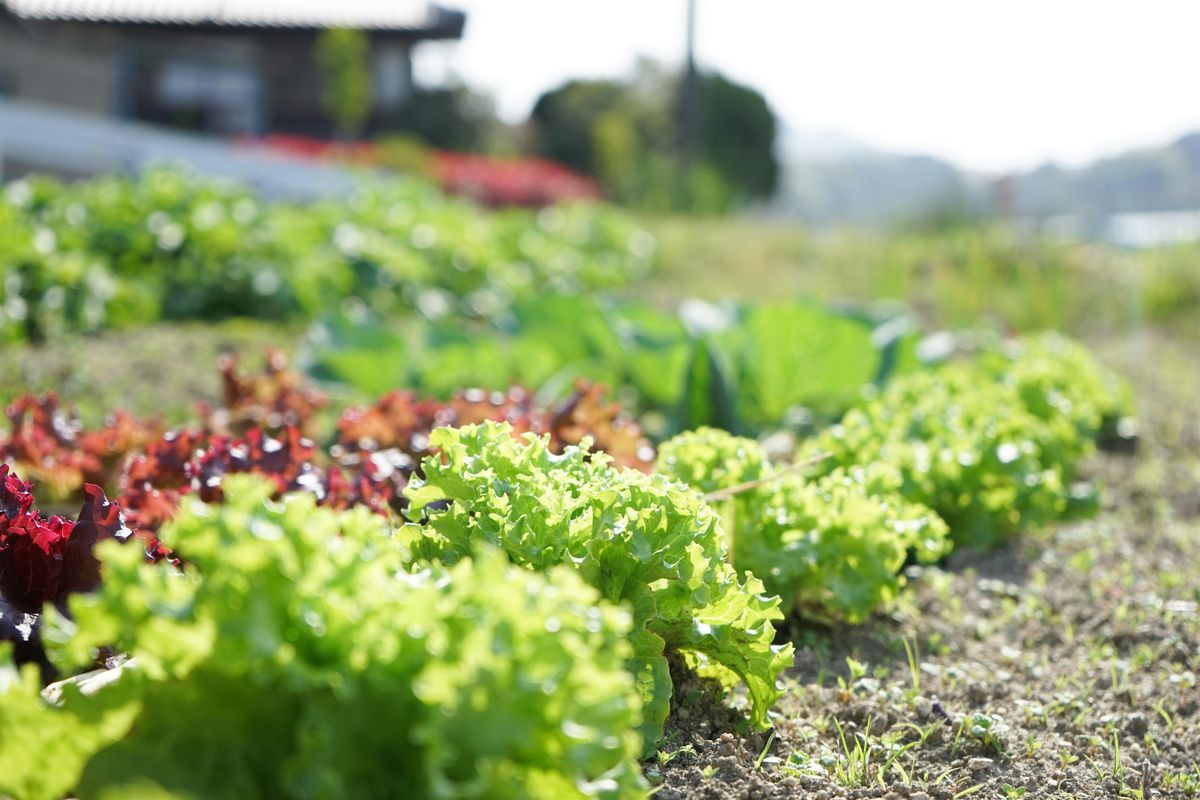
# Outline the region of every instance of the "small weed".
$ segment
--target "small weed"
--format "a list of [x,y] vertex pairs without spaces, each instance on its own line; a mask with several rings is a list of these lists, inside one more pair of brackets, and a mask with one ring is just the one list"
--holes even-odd
[[665,766],[681,755],[694,755],[695,753],[693,746],[689,744],[672,751],[657,751],[657,761],[660,766]]
[[1169,772],[1161,778],[1161,787],[1166,790],[1170,790],[1187,797],[1192,798],[1200,797],[1200,764],[1191,771]]
[[1165,709],[1165,699],[1161,699],[1152,707],[1164,721],[1167,726],[1168,733],[1173,735],[1175,733],[1176,723],[1171,714]]
[[826,775],[827,767],[832,765],[834,759],[831,754],[818,760],[810,757],[803,752],[795,750],[789,753],[788,757],[780,767],[781,773],[794,777],[822,777]]
[[848,655],[845,660],[849,674],[848,679],[838,676],[837,680],[839,688],[845,693],[851,693],[856,682],[866,676],[867,672],[867,666]]
[[[871,749],[867,744],[865,734],[857,733],[852,737],[854,744],[852,748],[847,741],[841,723],[835,717],[834,722],[844,760],[840,759],[834,764],[834,776],[841,785],[850,788],[864,786],[869,782],[869,771],[871,760]],[[871,718],[867,719],[866,730],[870,730]]]
[[762,750],[754,762],[754,771],[758,773],[771,747],[775,740],[776,736],[775,732],[772,732],[768,738]]
[[1003,745],[995,729],[995,722],[991,717],[981,714],[965,716],[958,728],[951,751],[957,752],[961,741],[965,737],[979,743],[984,749],[998,754],[1003,752]]

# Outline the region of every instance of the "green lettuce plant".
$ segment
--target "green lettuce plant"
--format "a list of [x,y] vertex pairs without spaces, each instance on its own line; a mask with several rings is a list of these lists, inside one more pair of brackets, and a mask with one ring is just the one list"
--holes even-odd
[[843,420],[809,444],[804,452],[826,451],[832,454],[820,467],[824,472],[866,464],[894,469],[900,478],[899,491],[906,499],[932,508],[946,521],[956,544],[990,548],[1023,529],[1049,523],[1090,504],[1090,488],[1076,485],[1077,463],[1091,451],[1094,416],[1089,412],[1076,416],[1036,404],[1048,398],[1032,390],[1037,381],[1020,381],[1020,371],[998,374],[972,362],[958,362],[939,369],[899,377],[876,398],[847,413]]
[[[638,767],[640,702],[627,669],[629,614],[604,602],[566,567],[536,573],[511,566],[501,554],[481,548],[451,568],[410,569],[408,554],[381,519],[363,511],[331,512],[302,493],[271,502],[272,487],[247,476],[228,476],[221,507],[189,501],[161,534],[168,543],[186,542],[188,561],[182,571],[144,564],[141,549],[107,542],[98,548],[106,579],[99,594],[72,598],[73,624],[60,619],[49,634],[63,663],[83,663],[101,646],[116,644],[136,665],[88,701],[133,701],[139,708],[127,735],[99,749],[87,762],[76,790],[81,799],[162,796],[220,798],[287,797],[614,798],[643,797],[645,786]],[[66,707],[85,718],[93,706],[84,702]],[[71,744],[47,741],[44,746],[61,750]]]
[[1072,424],[1085,439],[1117,435],[1117,425],[1134,413],[1130,388],[1119,376],[1099,363],[1086,347],[1055,331],[997,343],[983,352],[978,361],[981,368],[1017,390],[1025,406],[1030,412],[1049,423]]
[[607,601],[628,605],[633,615],[631,667],[645,702],[644,734],[649,745],[660,739],[672,692],[667,651],[678,651],[707,674],[717,676],[729,685],[739,680],[745,684],[751,705],[750,722],[759,728],[767,723],[767,711],[780,695],[775,679],[792,663],[791,645],[774,646],[774,622],[782,618],[777,597],[766,596],[762,582],[750,576],[740,577],[728,563],[719,518],[698,494],[663,476],[611,468],[605,454],[587,452],[588,443],[557,455],[549,451],[546,439],[530,435],[516,440],[507,423],[434,430],[432,442],[442,455],[425,459],[420,468],[424,476],[407,489],[413,523],[403,530],[403,538],[417,557],[450,564],[485,543],[504,549],[513,562],[536,570],[568,564]]
[[676,436],[661,446],[656,470],[681,480],[710,495],[741,485],[744,490],[714,501],[725,517],[736,569],[749,571],[806,617],[859,622],[877,608],[893,600],[903,582],[901,570],[910,552],[922,563],[934,562],[949,550],[945,523],[928,508],[906,501],[898,494],[899,479],[894,471],[857,468],[836,469],[826,476],[811,481],[798,472],[771,466],[758,442],[708,427]]
[[86,699],[73,685],[67,685],[58,704],[52,704],[43,697],[41,684],[35,667],[27,665],[22,673],[11,664],[8,644],[0,647],[0,765],[0,798],[20,798],[24,800],[59,800],[70,793],[87,761],[99,750],[125,736],[140,706],[134,697],[109,695]]
[[144,324],[162,319],[207,319],[242,316],[264,319],[311,319],[346,305],[372,309],[385,316],[420,314],[464,318],[501,316],[515,301],[622,287],[649,273],[655,262],[653,237],[624,211],[602,203],[571,204],[535,212],[524,208],[490,212],[465,199],[448,196],[427,182],[409,178],[363,182],[347,198],[303,204],[270,202],[245,188],[172,169],[153,169],[134,179],[106,175],[69,185],[46,178],[21,179],[0,188],[0,341],[51,339],[65,333]]
[[793,603],[801,614],[818,619],[839,619],[854,623],[863,621],[870,613],[893,602],[905,580],[901,572],[910,554],[920,563],[934,563],[951,549],[945,522],[927,507],[904,500],[882,477],[861,468],[835,471],[814,481],[792,473],[756,492],[755,511],[739,543],[737,565],[761,577],[770,591],[777,591]]

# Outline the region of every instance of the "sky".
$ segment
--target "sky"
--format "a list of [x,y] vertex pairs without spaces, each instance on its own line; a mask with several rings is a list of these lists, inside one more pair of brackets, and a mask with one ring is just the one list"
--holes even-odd
[[[1200,45],[1200,3],[1187,0],[772,0],[697,0],[697,63],[761,90],[785,126],[805,134],[838,133],[887,151],[936,154],[971,169],[993,173],[1033,167],[1050,160],[1071,166],[1140,146],[1160,145],[1200,126]],[[512,123],[525,119],[538,94],[572,77],[618,77],[630,74],[639,54],[679,64],[683,61],[686,0],[441,0],[442,4],[468,12],[463,41],[418,52],[418,76],[443,77],[447,70],[492,96],[502,117]]]

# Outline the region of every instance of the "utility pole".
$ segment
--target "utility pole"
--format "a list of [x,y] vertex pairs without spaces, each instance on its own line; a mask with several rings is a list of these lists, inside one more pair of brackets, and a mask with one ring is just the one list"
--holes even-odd
[[677,137],[677,184],[682,191],[685,187],[688,169],[694,161],[698,143],[699,115],[699,80],[695,58],[695,38],[696,0],[686,0],[686,59],[680,89]]

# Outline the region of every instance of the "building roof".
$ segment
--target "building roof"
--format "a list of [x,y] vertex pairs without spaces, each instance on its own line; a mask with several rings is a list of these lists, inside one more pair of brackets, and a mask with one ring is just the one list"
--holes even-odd
[[296,28],[311,29],[345,27],[369,30],[417,32],[454,38],[460,37],[466,15],[423,0],[0,0],[0,6],[21,19],[89,21],[122,24]]

